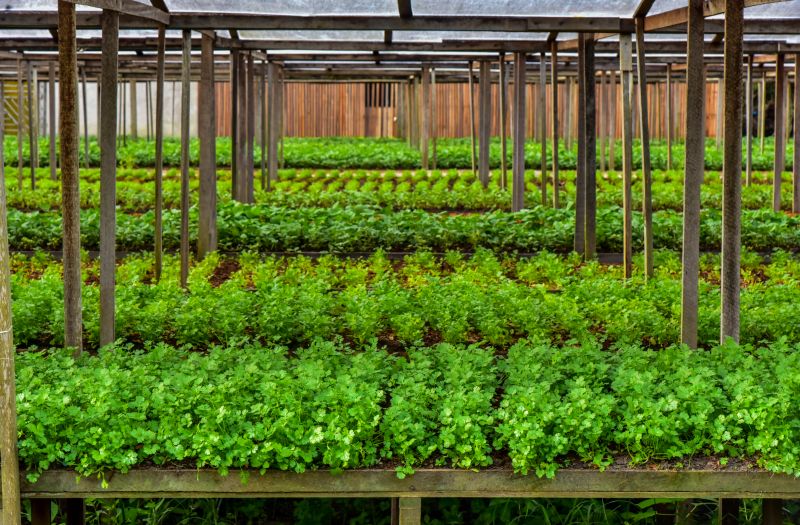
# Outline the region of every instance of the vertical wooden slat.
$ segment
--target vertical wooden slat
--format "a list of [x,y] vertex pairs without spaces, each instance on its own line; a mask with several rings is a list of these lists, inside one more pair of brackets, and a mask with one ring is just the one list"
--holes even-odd
[[76,357],[80,355],[82,348],[82,319],[80,245],[80,207],[78,153],[78,117],[77,108],[78,92],[76,41],[76,17],[74,4],[62,0],[58,1],[59,24],[59,123],[62,188],[63,267],[64,293],[64,344],[66,348],[72,348]]
[[164,25],[159,25],[158,31],[157,48],[156,93],[155,138],[155,231],[154,239],[155,257],[155,281],[159,281],[161,277],[163,264],[162,260],[163,250],[163,226],[162,222],[163,208],[163,189],[162,185],[163,171],[163,121],[164,87],[165,51],[165,29]]
[[552,122],[551,126],[552,134],[551,140],[552,146],[552,173],[553,195],[553,207],[557,209],[560,205],[559,192],[560,194],[559,165],[559,123],[558,100],[558,43],[554,40],[551,44],[551,106]]
[[268,189],[270,189],[270,183],[277,180],[278,161],[277,154],[278,150],[277,146],[278,142],[279,111],[277,105],[277,75],[278,73],[276,64],[269,62],[267,67],[268,99],[268,133],[267,139],[268,149]]
[[784,89],[785,65],[785,56],[782,52],[777,55],[776,69],[774,115],[774,149],[773,186],[773,211],[778,212],[781,207],[781,184],[782,174],[785,168],[785,144],[783,139],[784,135],[782,131],[784,127],[784,109],[785,105],[784,100],[786,96]]
[[745,184],[749,187],[752,181],[752,79],[753,59],[753,55],[747,55],[747,64],[745,88],[745,117],[746,139],[746,167]]
[[542,206],[547,206],[547,126],[546,93],[547,84],[546,75],[546,54],[542,51],[539,58],[538,109],[538,133],[540,141],[540,184],[541,202]]
[[673,107],[672,100],[673,96],[672,89],[672,64],[668,63],[667,65],[666,78],[666,91],[665,95],[666,101],[665,115],[666,129],[667,155],[666,164],[667,170],[672,170],[672,149],[673,127]]
[[794,58],[795,67],[794,86],[794,113],[793,117],[794,121],[793,138],[794,142],[793,149],[793,174],[792,178],[793,184],[792,212],[796,213],[800,213],[800,53],[795,53]]
[[759,112],[759,130],[760,154],[763,155],[765,138],[766,133],[765,129],[766,121],[766,73],[763,73],[759,86],[758,94]]
[[129,80],[130,98],[130,136],[132,140],[138,140],[138,82],[134,79]]
[[261,123],[260,132],[261,152],[260,159],[261,181],[261,189],[265,190],[269,188],[269,181],[267,175],[266,163],[267,137],[268,122],[267,113],[267,102],[266,98],[267,94],[266,84],[267,66],[267,62],[262,59],[261,66],[261,72],[259,76],[260,90],[260,117]]
[[17,59],[17,143],[18,165],[18,171],[17,188],[20,192],[23,187],[23,169],[24,165],[23,146],[24,129],[23,94],[23,79],[22,62]]
[[616,72],[612,69],[609,76],[610,102],[610,116],[608,124],[608,135],[609,139],[608,150],[608,166],[611,171],[615,171],[616,167],[616,158],[615,160],[617,133],[616,129],[617,115],[617,89]]
[[101,60],[102,90],[100,102],[102,104],[100,130],[99,134],[101,157],[100,206],[100,346],[112,344],[115,339],[115,281],[116,255],[115,251],[116,235],[116,128],[117,83],[119,38],[119,15],[117,11],[104,10],[101,17],[102,31],[102,56]]
[[83,121],[84,154],[84,167],[88,170],[90,163],[90,151],[88,127],[88,117],[87,84],[86,73],[85,68],[81,68],[82,105]]
[[[199,227],[197,247],[198,251],[198,258],[202,259],[209,253],[217,249],[216,204],[216,138],[215,134],[216,124],[216,115],[214,91],[214,39],[204,32],[201,38],[201,56],[200,79],[198,94],[198,109],[200,153],[199,176]],[[252,156],[252,122],[256,119],[250,118],[250,151]],[[250,182],[250,194],[252,198],[252,169],[248,178]],[[252,73],[252,55],[250,61],[250,68]]]
[[644,227],[644,240],[645,278],[653,277],[653,234],[652,201],[652,187],[650,153],[650,143],[648,123],[648,110],[646,64],[644,44],[644,19],[637,19],[636,23],[637,55],[637,70],[639,85],[639,111],[641,134],[642,168],[642,207]]
[[36,72],[33,69],[32,63],[29,60],[26,65],[27,102],[29,146],[29,161],[31,189],[36,189],[36,169],[38,166],[38,132],[37,128],[38,112],[38,105],[35,99]]
[[578,62],[577,89],[578,93],[577,102],[577,164],[575,184],[575,216],[574,251],[581,254],[585,252],[585,212],[586,160],[587,156],[586,147],[586,100],[585,93],[587,89],[585,75],[586,47],[585,43],[586,37],[582,32],[578,37]]
[[490,72],[490,63],[487,61],[480,61],[479,64],[479,166],[479,177],[484,187],[488,186],[489,181],[490,159],[490,135],[491,113],[491,95]]
[[50,62],[48,69],[48,82],[49,94],[48,98],[49,128],[49,156],[50,176],[51,180],[57,180],[56,132],[56,126],[55,79],[56,73],[55,62]]
[[191,48],[191,32],[183,29],[182,38],[181,112],[181,198],[180,255],[181,264],[180,269],[180,285],[185,288],[187,284],[189,259],[189,208],[190,204],[189,197],[189,166],[190,158],[189,154],[190,140],[189,134],[190,114]]
[[231,177],[232,183],[231,190],[232,198],[237,200],[238,196],[239,175],[238,170],[238,160],[239,140],[238,136],[239,122],[238,112],[239,112],[239,51],[233,48],[230,53],[230,98],[231,110],[230,114],[231,158]]
[[422,67],[421,80],[421,133],[420,141],[421,145],[421,155],[422,169],[427,170],[429,166],[429,142],[430,120],[430,68],[427,64]]
[[431,120],[433,124],[430,131],[431,132],[432,148],[432,161],[433,169],[437,169],[438,165],[438,152],[437,148],[438,126],[437,120],[438,116],[437,101],[438,101],[437,94],[436,72],[435,68],[431,67]]
[[584,176],[585,180],[584,193],[585,204],[584,243],[584,256],[586,260],[593,259],[596,254],[596,140],[597,133],[596,118],[596,91],[594,57],[594,48],[595,42],[593,34],[587,34],[585,41],[584,73],[585,77],[584,105],[586,114],[585,119],[585,171]]
[[398,525],[421,525],[421,499],[419,498],[404,497],[399,499],[399,508]]
[[499,79],[498,88],[500,100],[499,102],[500,126],[499,132],[501,140],[501,168],[500,187],[504,189],[507,187],[507,90],[508,86],[507,69],[505,61],[505,53],[500,53],[499,66]]
[[573,87],[573,80],[571,76],[567,76],[565,84],[565,95],[564,106],[565,120],[564,131],[565,149],[570,152],[572,148],[572,136],[573,118],[572,114],[573,112],[572,108],[573,92],[572,85]]
[[624,275],[626,279],[632,277],[632,189],[633,142],[632,95],[633,68],[632,63],[632,40],[631,33],[620,35],[620,80],[622,91],[622,134],[623,194],[623,263]]
[[600,148],[600,167],[603,174],[607,174],[607,159],[606,155],[607,141],[608,102],[608,90],[605,72],[601,70],[599,78],[599,87],[600,105],[598,129]]
[[721,148],[723,137],[723,105],[724,97],[723,93],[724,89],[723,84],[723,79],[721,78],[716,81],[716,96],[717,94],[716,103],[717,101],[715,120],[715,140],[717,150]]
[[472,175],[476,176],[476,146],[475,144],[476,140],[475,117],[474,91],[473,82],[473,65],[472,61],[468,61],[468,78],[469,100],[469,113],[471,150],[471,163]]
[[524,198],[525,182],[524,178],[525,168],[525,153],[524,155],[526,113],[525,109],[526,103],[526,84],[525,80],[526,58],[525,53],[515,51],[514,58],[513,124],[512,137],[512,211],[519,211],[524,208]]
[[245,176],[247,192],[245,196],[248,203],[254,203],[254,157],[255,135],[256,108],[255,99],[255,79],[254,72],[255,66],[253,54],[250,51],[247,55],[246,94],[247,100],[246,157],[245,161],[246,171]]

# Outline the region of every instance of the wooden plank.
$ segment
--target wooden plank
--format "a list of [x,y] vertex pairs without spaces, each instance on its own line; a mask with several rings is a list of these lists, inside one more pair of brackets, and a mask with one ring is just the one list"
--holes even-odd
[[23,104],[23,77],[22,63],[18,59],[17,64],[17,137],[18,173],[17,188],[20,192],[23,187],[23,169],[24,165],[23,146],[24,129]]
[[745,185],[750,187],[752,180],[752,121],[753,117],[752,112],[752,83],[753,55],[747,55],[747,65],[745,87],[745,125],[746,147],[746,166]]
[[759,114],[759,130],[760,154],[763,155],[765,138],[766,132],[765,133],[766,113],[766,73],[762,73],[762,77],[759,86],[758,94]]
[[585,138],[584,207],[585,214],[584,231],[584,260],[594,259],[596,255],[596,214],[597,210],[596,189],[596,136],[596,92],[594,54],[594,48],[595,40],[591,34],[587,34],[584,41],[585,51],[584,63],[585,89],[584,93],[585,101],[584,105],[585,111]]
[[437,118],[438,114],[437,107],[437,95],[436,72],[435,68],[431,66],[431,119],[432,125],[430,130],[432,143],[432,154],[433,170],[437,169],[438,165],[437,138],[438,134]]
[[[214,42],[212,37],[205,34],[202,37],[201,70],[201,79],[198,91],[198,112],[200,151],[199,182],[199,209],[198,258],[202,259],[209,253],[217,249],[217,225],[216,197],[217,193],[216,180],[216,112],[214,92],[214,75],[213,64]],[[252,196],[252,172],[250,178],[250,192]],[[252,132],[250,143],[252,147]]]
[[607,100],[607,94],[606,77],[605,72],[600,70],[598,91],[599,89],[600,106],[598,114],[598,119],[597,134],[599,141],[599,148],[600,170],[605,175],[607,174],[606,161],[606,146],[607,116],[608,107]]
[[422,67],[421,80],[421,126],[420,131],[421,157],[422,169],[426,171],[429,167],[429,135],[431,126],[430,117],[430,67],[426,65]]
[[699,301],[699,268],[701,189],[704,177],[705,134],[704,130],[705,112],[705,85],[703,61],[703,26],[702,8],[703,0],[690,0],[687,40],[686,132],[685,145],[683,211],[681,325],[681,342],[692,348],[697,348],[698,309]]
[[129,83],[130,109],[130,136],[132,140],[138,140],[138,84],[135,79],[131,79]]
[[268,135],[267,139],[268,147],[268,180],[273,182],[277,180],[278,161],[277,154],[278,150],[279,118],[279,111],[277,105],[277,84],[278,66],[272,62],[268,62],[268,109],[269,113],[268,118],[269,122],[268,127]]
[[119,25],[119,15],[116,11],[105,10],[102,19],[102,32],[106,46],[103,53],[101,88],[101,118],[99,135],[101,158],[100,203],[100,346],[112,344],[115,339],[115,281],[116,259],[116,171],[117,157],[116,146],[117,66]]
[[567,151],[571,151],[572,147],[572,135],[573,121],[572,121],[573,79],[571,76],[566,77],[564,110],[565,116],[564,135],[565,147]]
[[559,122],[558,89],[559,85],[558,80],[558,47],[557,43],[554,39],[551,43],[551,54],[550,58],[551,72],[551,107],[552,123],[551,127],[552,163],[553,207],[557,209],[560,205],[559,154]]
[[35,499],[31,501],[31,525],[51,525],[51,515],[52,511],[51,507],[52,503],[50,499]]
[[156,104],[155,127],[155,228],[154,236],[155,260],[155,278],[156,282],[160,281],[163,265],[163,123],[164,101],[164,74],[165,52],[165,27],[161,24],[158,29],[158,38],[157,51],[158,61],[156,75]]
[[616,145],[617,97],[617,90],[616,71],[611,68],[609,79],[610,99],[609,104],[610,116],[608,124],[609,149],[608,154],[608,163],[610,171],[616,171],[616,166],[615,165],[616,161],[615,157]]
[[154,21],[167,26],[170,22],[170,14],[155,7],[133,0],[64,0],[75,4],[107,10],[111,10],[122,14]]
[[37,127],[38,115],[38,100],[36,96],[36,73],[33,69],[30,61],[26,61],[26,68],[27,102],[28,124],[29,152],[29,161],[31,189],[36,189],[36,169],[38,166],[38,131]]
[[239,50],[233,49],[230,54],[230,82],[231,110],[230,114],[231,158],[231,196],[235,201],[238,197],[239,191],[238,187],[240,183],[239,178],[239,163],[238,159],[239,139],[239,73],[240,75],[239,66],[240,62],[239,57]]
[[411,0],[398,0],[398,8],[399,16],[404,19],[412,18],[413,14]]
[[622,155],[623,183],[623,267],[624,277],[628,279],[632,277],[632,188],[633,150],[632,84],[633,80],[632,51],[632,38],[630,33],[620,35],[620,78],[622,93],[622,145],[623,151]]
[[83,119],[84,159],[84,167],[88,170],[90,163],[90,149],[88,127],[88,105],[86,72],[85,67],[80,68],[81,76],[82,106]]
[[267,92],[266,84],[267,66],[266,60],[262,60],[261,65],[261,71],[259,76],[260,92],[259,96],[260,102],[260,113],[259,117],[261,121],[260,132],[260,140],[261,152],[260,159],[261,181],[261,189],[265,190],[269,189],[269,180],[267,176],[266,161],[267,139],[268,118],[267,115],[267,104],[266,100]]
[[486,61],[480,61],[479,66],[479,152],[478,158],[479,162],[478,167],[479,177],[484,187],[488,187],[490,171],[491,101],[490,63]]
[[795,70],[794,83],[794,113],[793,117],[794,123],[793,138],[794,142],[793,149],[793,176],[792,174],[793,187],[792,211],[795,213],[800,213],[800,52],[794,55]]
[[[255,68],[254,57],[252,53],[247,53],[246,58],[246,75],[244,76],[246,83],[246,111],[247,121],[245,131],[246,143],[245,158],[244,165],[247,169],[243,177],[246,182],[245,202],[252,204],[255,201],[254,196],[254,158],[256,107],[255,100],[255,81],[254,70]],[[213,67],[210,67],[213,75]]]
[[180,205],[181,213],[180,238],[180,284],[184,289],[187,285],[189,260],[189,214],[190,200],[189,196],[190,160],[189,148],[190,144],[190,80],[191,58],[191,34],[189,30],[183,30],[183,36],[184,42],[182,72],[181,93],[181,189]]
[[672,63],[667,63],[666,83],[665,87],[666,91],[665,96],[666,102],[665,115],[667,151],[666,166],[667,170],[672,170],[673,158],[673,147],[672,143],[674,127],[673,120],[673,101],[672,78]]
[[547,125],[547,107],[546,91],[547,87],[546,66],[546,55],[543,51],[539,57],[538,107],[538,132],[540,140],[540,184],[541,202],[542,206],[547,206]]
[[[644,31],[648,32],[688,23],[688,8],[682,7],[645,17],[644,20]],[[709,17],[720,14],[725,12],[725,5],[724,0],[710,0],[704,3],[704,17]],[[744,6],[748,7],[784,1],[786,0],[744,0]]]
[[[476,176],[476,165],[477,161],[476,156],[476,147],[475,110],[474,96],[473,73],[473,65],[472,61],[468,61],[468,78],[469,100],[470,133],[471,155],[471,168],[473,177]],[[486,186],[486,182],[482,180],[481,182]]]
[[583,254],[585,250],[585,202],[586,174],[586,100],[585,93],[587,89],[585,73],[586,68],[585,64],[586,56],[585,35],[581,34],[578,37],[579,41],[578,50],[577,100],[576,108],[577,112],[576,118],[577,126],[577,160],[575,184],[575,219],[574,242],[573,248],[576,253]]
[[421,525],[422,520],[421,505],[421,498],[417,497],[405,497],[399,499],[399,508],[398,525]]
[[723,79],[719,78],[716,83],[716,102],[717,102],[715,118],[715,142],[717,150],[721,149],[723,138],[723,118],[724,108],[723,104],[724,98],[724,88]]
[[507,98],[508,80],[505,59],[505,54],[501,53],[499,57],[499,84],[498,82],[500,126],[499,133],[501,141],[501,166],[500,187],[504,190],[507,186],[507,113],[508,109]]
[[785,54],[777,54],[776,69],[774,115],[774,124],[773,128],[774,144],[773,185],[773,211],[779,212],[781,207],[781,182],[782,174],[785,168],[785,146],[782,132],[784,125],[784,110],[785,104],[784,99],[786,96],[784,89],[785,65]]
[[644,23],[643,19],[638,19],[636,24],[637,58],[637,70],[639,93],[639,114],[641,137],[642,165],[642,206],[644,229],[644,240],[645,278],[651,278],[654,272],[653,263],[654,258],[653,249],[652,188],[650,149],[650,140],[648,122],[648,107],[647,88],[646,59],[644,45]]
[[64,344],[66,348],[72,348],[76,357],[80,355],[82,347],[82,325],[80,243],[80,206],[78,152],[77,71],[75,6],[67,2],[58,1],[59,22],[58,26],[59,42],[59,124],[62,189],[63,267],[64,293]]
[[526,89],[525,76],[526,54],[519,52],[514,54],[514,80],[513,103],[512,150],[512,211],[521,211],[524,207],[524,200],[525,182],[524,178],[525,166],[524,143],[525,145]]
[[56,66],[55,62],[50,62],[48,69],[48,103],[49,137],[49,158],[50,176],[51,180],[57,180],[56,130],[56,104],[55,100],[56,96],[55,82],[56,72]]

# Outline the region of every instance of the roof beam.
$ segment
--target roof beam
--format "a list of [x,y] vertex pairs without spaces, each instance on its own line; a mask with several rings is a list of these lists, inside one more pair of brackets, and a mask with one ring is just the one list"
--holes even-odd
[[404,19],[408,19],[413,16],[413,12],[411,2],[411,0],[398,0],[398,10],[400,17]]
[[[134,0],[65,0],[74,4],[112,11],[138,18],[154,21],[167,26],[170,22],[170,14],[151,5],[147,5]],[[99,23],[96,27],[100,27]]]
[[[648,32],[688,23],[688,7],[682,7],[645,17],[644,29]],[[704,17],[708,17],[724,13],[724,0],[706,0],[704,3]],[[745,0],[745,7],[750,7],[765,4],[785,1],[787,0]],[[795,25],[798,22],[794,21]]]
[[637,18],[644,17],[648,14],[653,5],[656,0],[640,0],[636,10],[635,10],[633,18]]

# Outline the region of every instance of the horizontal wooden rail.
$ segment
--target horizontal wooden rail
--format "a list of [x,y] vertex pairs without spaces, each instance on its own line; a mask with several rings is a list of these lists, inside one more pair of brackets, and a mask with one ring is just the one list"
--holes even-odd
[[21,489],[22,498],[105,498],[234,497],[238,498],[319,497],[471,497],[624,498],[662,497],[667,498],[800,498],[800,478],[758,470],[610,470],[603,472],[591,469],[563,469],[552,479],[518,475],[507,469],[493,469],[478,471],[443,469],[422,469],[404,479],[399,479],[393,470],[356,470],[335,474],[328,471],[309,471],[302,474],[270,470],[265,474],[234,470],[224,477],[212,470],[170,469],[139,469],[126,474],[107,473],[102,480],[98,477],[80,478],[72,471],[46,471],[35,483],[23,482]]

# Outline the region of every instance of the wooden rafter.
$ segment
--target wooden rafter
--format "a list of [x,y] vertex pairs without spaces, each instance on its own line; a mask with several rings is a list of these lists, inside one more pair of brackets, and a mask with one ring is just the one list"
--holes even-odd
[[130,16],[154,21],[166,25],[170,23],[170,14],[151,5],[144,4],[135,0],[65,0],[69,2],[80,5],[113,11]]
[[[688,19],[688,6],[679,8],[645,17],[644,31],[649,32],[686,24]],[[704,4],[704,17],[709,17],[724,13],[725,5],[723,0],[707,0]],[[749,7],[771,3],[781,2],[787,0],[745,0],[745,7]],[[794,21],[795,25],[798,22]]]

